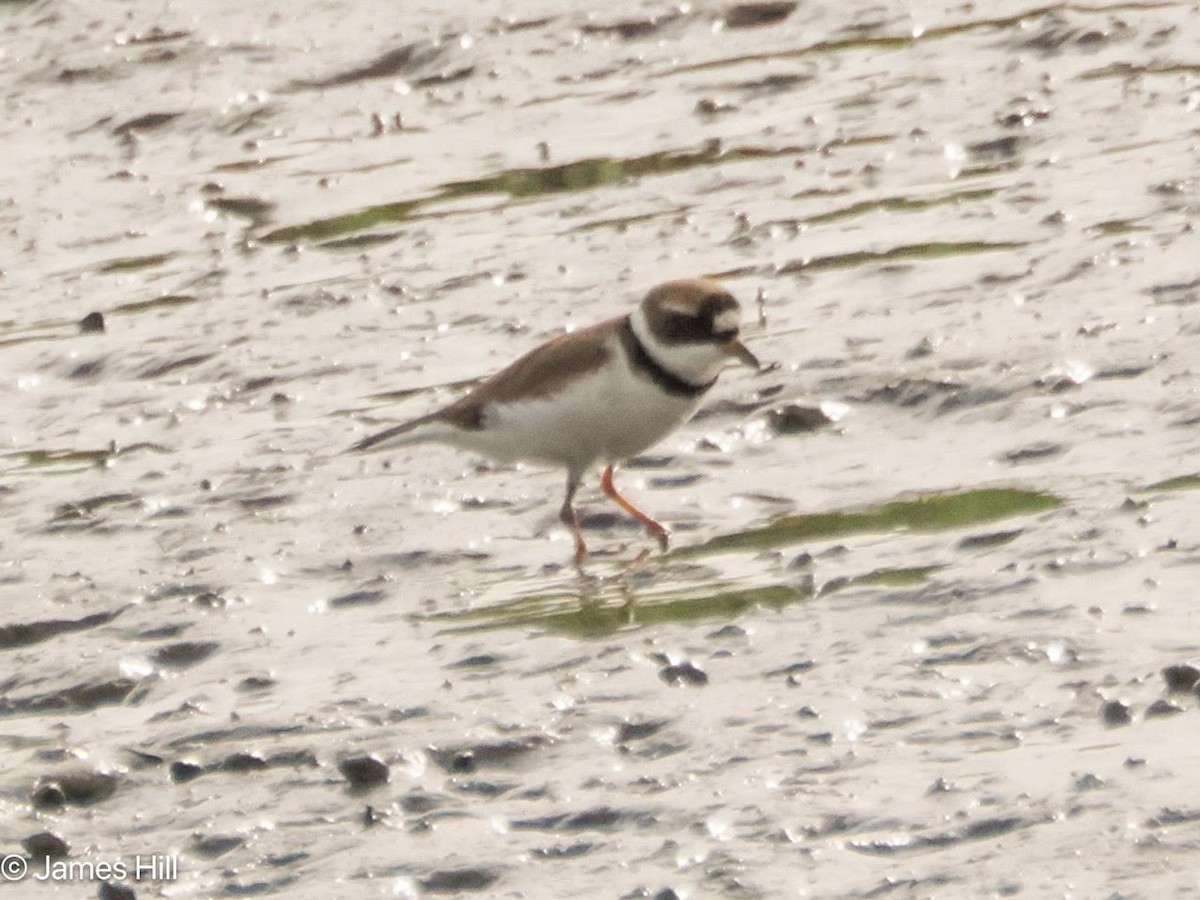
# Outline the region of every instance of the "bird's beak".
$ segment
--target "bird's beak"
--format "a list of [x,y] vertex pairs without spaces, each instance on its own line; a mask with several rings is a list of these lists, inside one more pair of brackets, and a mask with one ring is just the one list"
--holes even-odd
[[762,368],[761,364],[757,357],[738,339],[734,338],[724,345],[723,348],[726,354],[735,358],[742,363],[757,370]]

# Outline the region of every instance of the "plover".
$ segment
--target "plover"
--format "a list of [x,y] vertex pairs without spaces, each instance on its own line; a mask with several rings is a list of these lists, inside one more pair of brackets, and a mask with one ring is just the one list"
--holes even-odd
[[655,444],[690,418],[731,358],[758,369],[761,364],[739,339],[741,313],[739,304],[723,286],[705,278],[671,281],[653,288],[632,312],[550,340],[481,383],[475,390],[441,409],[367,437],[351,447],[352,451],[382,450],[428,441],[447,443],[502,462],[523,460],[565,467],[568,481],[559,517],[574,537],[576,566],[588,554],[573,502],[584,474],[598,463],[606,465],[600,482],[605,493],[656,537],[664,553],[669,547],[669,530],[620,494],[613,483],[614,466]]

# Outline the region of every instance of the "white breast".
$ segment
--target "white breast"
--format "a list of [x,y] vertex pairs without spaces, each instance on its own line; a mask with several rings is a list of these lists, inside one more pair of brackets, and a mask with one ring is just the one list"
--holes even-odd
[[616,338],[611,339],[609,363],[566,384],[560,392],[540,399],[492,405],[485,410],[485,427],[478,432],[464,433],[456,443],[500,460],[526,460],[547,462],[581,472],[597,463],[615,463],[647,450],[693,415],[702,398],[668,395],[656,383],[633,372]]

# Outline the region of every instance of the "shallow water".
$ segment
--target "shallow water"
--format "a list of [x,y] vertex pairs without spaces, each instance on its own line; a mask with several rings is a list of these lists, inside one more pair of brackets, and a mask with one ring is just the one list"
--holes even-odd
[[[645,4],[477,3],[379,17],[369,4],[204,4],[1,3],[0,360],[8,400],[0,409],[0,749],[0,847],[40,868],[50,831],[81,866],[173,854],[179,877],[134,883],[137,896],[908,897],[1180,897],[1200,894],[1200,808],[1193,799],[1195,693],[1185,669],[1173,694],[1160,670],[1200,656],[1194,609],[1200,475],[1200,276],[1196,262],[1200,15],[1194,4],[1034,5]],[[581,495],[595,557],[581,579],[556,518],[562,475],[529,467],[495,467],[438,447],[356,458],[341,451],[371,429],[425,412],[551,335],[626,310],[651,284],[694,275],[720,276],[748,310],[748,341],[771,371],[730,370],[694,422],[618,475],[624,490],[675,530],[672,552],[629,566],[648,541],[591,486]],[[92,896],[101,888],[79,880],[22,881],[28,895]]]

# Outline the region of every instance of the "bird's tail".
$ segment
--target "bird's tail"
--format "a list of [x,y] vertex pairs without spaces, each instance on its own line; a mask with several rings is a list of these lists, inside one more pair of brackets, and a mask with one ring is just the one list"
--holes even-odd
[[385,450],[423,442],[444,440],[449,436],[448,431],[453,427],[440,420],[435,413],[405,422],[364,438],[350,447],[348,452],[359,452]]

